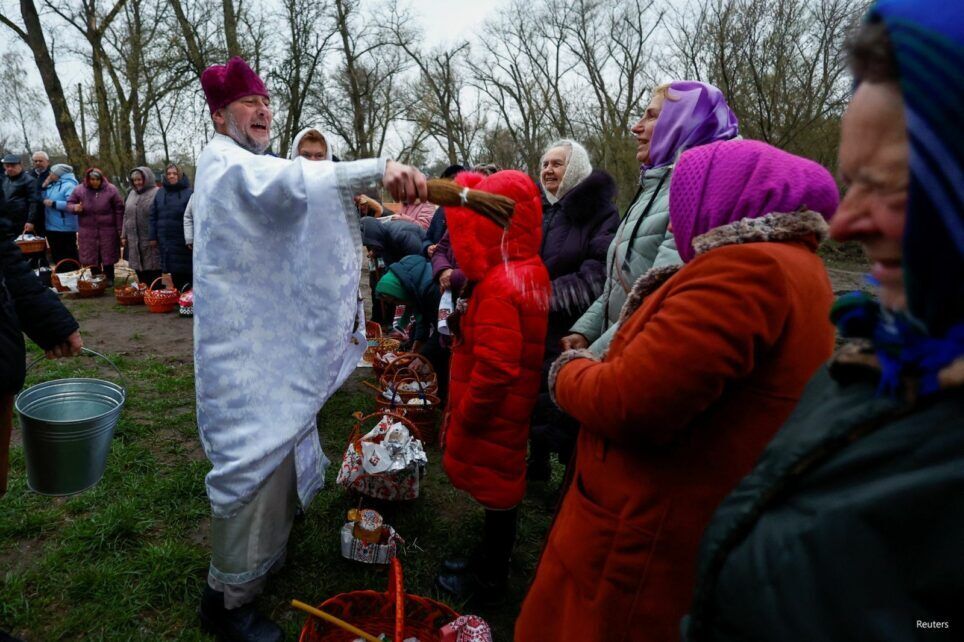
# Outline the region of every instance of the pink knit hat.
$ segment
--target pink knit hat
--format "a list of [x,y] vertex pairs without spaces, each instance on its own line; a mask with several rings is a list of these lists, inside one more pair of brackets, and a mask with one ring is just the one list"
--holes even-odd
[[204,70],[201,76],[201,84],[211,113],[243,97],[255,95],[268,98],[269,94],[264,83],[242,58],[235,56],[230,59],[226,65],[213,65]]
[[670,188],[670,219],[678,251],[684,263],[694,259],[693,239],[717,227],[746,218],[757,218],[773,213],[789,213],[804,209],[816,211],[829,220],[839,204],[839,191],[831,174],[819,164],[783,151],[759,141],[747,140],[727,140],[696,147],[683,153],[674,168]]

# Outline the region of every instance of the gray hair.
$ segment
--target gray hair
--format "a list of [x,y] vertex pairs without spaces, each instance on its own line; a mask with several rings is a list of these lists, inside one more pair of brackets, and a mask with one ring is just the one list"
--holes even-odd
[[32,159],[33,157],[34,156],[39,155],[45,160],[50,161],[49,156],[45,151],[41,150],[39,150],[32,152],[31,157]]

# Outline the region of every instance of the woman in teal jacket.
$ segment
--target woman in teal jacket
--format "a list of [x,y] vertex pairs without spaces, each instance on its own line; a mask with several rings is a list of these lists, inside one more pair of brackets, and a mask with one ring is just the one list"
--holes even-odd
[[70,166],[65,164],[57,164],[52,166],[43,190],[45,214],[46,235],[54,264],[66,258],[78,260],[77,232],[78,228],[77,215],[67,209],[67,201],[78,184]]

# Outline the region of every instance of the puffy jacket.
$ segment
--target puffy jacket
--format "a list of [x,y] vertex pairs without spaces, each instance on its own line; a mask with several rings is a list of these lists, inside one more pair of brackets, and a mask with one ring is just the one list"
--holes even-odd
[[53,201],[51,206],[45,208],[45,223],[47,231],[62,232],[78,232],[78,218],[76,214],[68,210],[68,200],[79,183],[73,173],[66,173],[55,182],[50,184],[44,189],[43,198]]
[[[697,257],[662,283],[643,278],[635,287],[623,321],[601,363],[588,351],[562,353],[553,391],[561,408],[580,421],[574,476],[551,531],[533,583],[516,626],[517,640],[665,642],[678,639],[680,622],[692,595],[699,538],[721,499],[744,476],[799,399],[806,382],[832,350],[835,332],[827,319],[832,298],[829,280],[817,254],[815,232],[801,234],[793,215],[784,214],[773,237],[785,241],[722,243]],[[827,229],[820,214],[810,213],[814,228]]]
[[431,265],[424,257],[417,255],[408,255],[397,262],[389,265],[388,269],[396,275],[410,297],[409,301],[417,316],[417,321],[413,339],[417,341],[426,341],[437,320],[440,295],[438,285],[433,281]]
[[383,221],[373,217],[363,217],[361,221],[363,245],[370,249],[388,265],[397,262],[407,255],[421,255],[421,244],[425,234],[424,229],[412,222],[396,220]]
[[958,626],[964,583],[964,557],[960,549],[964,536],[964,378],[950,371],[964,372],[964,359],[948,367],[944,391],[925,399],[890,398],[877,395],[880,370],[870,365],[876,359],[855,346],[845,346],[828,368],[821,368],[807,388],[797,408],[749,474],[719,507],[700,544],[698,581],[690,614],[684,621],[684,638],[687,642],[766,640],[809,642],[813,640],[906,640],[955,638],[954,632],[921,629],[917,622],[948,622],[951,629]]
[[0,175],[0,182],[6,203],[6,216],[18,233],[22,230],[28,219],[36,220],[42,210],[43,206],[36,189],[36,181],[31,172],[23,171],[17,176],[12,178],[4,174]]
[[120,259],[119,240],[123,224],[124,202],[115,186],[108,181],[104,173],[100,172],[104,177],[100,188],[96,190],[90,187],[89,176],[96,168],[90,168],[85,173],[84,184],[76,187],[68,199],[69,204],[82,204],[83,208],[78,214],[78,241],[80,262],[84,265],[113,265]]
[[550,292],[548,274],[538,254],[541,237],[541,195],[529,177],[518,171],[502,171],[486,177],[464,171],[454,179],[461,185],[512,198],[517,205],[506,233],[490,220],[463,207],[447,207],[450,237],[457,261],[474,287],[460,322],[460,336],[453,349],[447,418],[443,430],[443,466],[454,486],[470,493],[483,506],[494,509],[508,509],[519,504],[525,492],[525,462],[530,416],[539,388]]
[[572,326],[571,331],[585,336],[591,344],[590,350],[599,355],[604,353],[615,332],[615,325],[627,295],[637,278],[652,268],[681,264],[672,233],[667,230],[669,222],[669,191],[672,166],[649,169],[644,174],[640,187],[608,250],[606,262],[606,279],[603,292],[576,323]]
[[[157,192],[152,206],[149,224],[149,239],[157,241],[161,259],[161,267],[165,272],[178,273],[192,273],[193,260],[191,251],[186,247],[183,218],[185,210],[193,192],[186,175],[182,174],[178,182],[172,185],[165,180],[163,185]],[[179,288],[184,284],[176,284]]]
[[436,250],[431,259],[433,271],[433,278],[437,282],[441,273],[447,269],[451,269],[450,280],[450,287],[456,298],[461,292],[467,282],[465,274],[458,266],[452,246],[449,232],[446,231],[437,244]]

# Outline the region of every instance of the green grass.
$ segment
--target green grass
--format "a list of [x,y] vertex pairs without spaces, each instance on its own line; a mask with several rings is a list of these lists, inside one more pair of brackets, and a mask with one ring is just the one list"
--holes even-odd
[[[27,490],[23,449],[14,446],[11,459],[10,490],[0,501],[0,628],[30,640],[209,640],[197,627],[196,608],[208,564],[207,536],[209,509],[203,479],[210,466],[202,456],[196,430],[192,364],[109,355],[122,371],[129,397],[117,428],[103,479],[89,491],[66,498],[43,497]],[[292,597],[316,604],[340,592],[364,589],[384,590],[388,581],[387,569],[350,562],[340,556],[338,532],[352,503],[334,481],[344,447],[353,425],[352,412],[373,410],[373,399],[367,389],[350,383],[330,400],[318,418],[325,450],[333,462],[327,473],[327,485],[293,529],[285,568],[271,579],[257,606],[281,624],[290,640],[295,640],[305,617],[288,606]],[[429,471],[419,500],[385,510],[386,520],[406,539],[400,555],[409,592],[437,597],[432,582],[442,558],[452,554],[465,554],[475,544],[483,512],[468,496],[451,488],[442,470],[438,450],[429,448]],[[480,612],[493,625],[497,640],[511,639],[512,625],[541,550],[550,519],[551,487],[542,484],[531,489],[523,507],[508,599],[504,607]],[[81,358],[41,362],[29,372],[27,385],[59,377],[94,375],[117,381],[117,373],[98,360]],[[28,359],[41,354],[34,348]],[[451,605],[461,613],[464,605]]]

